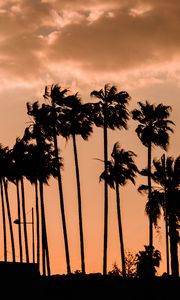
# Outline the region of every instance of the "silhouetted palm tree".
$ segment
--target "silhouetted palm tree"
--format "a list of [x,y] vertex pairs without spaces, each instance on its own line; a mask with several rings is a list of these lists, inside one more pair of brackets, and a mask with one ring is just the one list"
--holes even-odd
[[[150,202],[152,197],[151,195],[152,191],[151,186],[151,165],[152,149],[153,145],[158,146],[166,150],[169,143],[169,132],[174,132],[170,126],[174,124],[171,120],[168,120],[170,114],[171,108],[170,106],[165,106],[162,104],[155,105],[150,103],[147,101],[144,103],[138,101],[139,109],[132,110],[132,118],[140,123],[136,129],[136,132],[143,145],[148,148],[148,201]],[[149,244],[151,250],[153,246],[153,224],[152,215],[150,211],[149,217]],[[151,211],[152,206],[153,205],[149,205],[150,209]]]
[[6,263],[7,259],[7,241],[6,224],[5,207],[4,195],[3,186],[3,179],[5,175],[5,171],[7,167],[6,162],[7,155],[8,149],[7,147],[2,147],[4,146],[0,145],[0,179],[1,197],[2,212],[3,230],[3,236],[4,254],[4,260]]
[[85,272],[85,266],[84,243],[83,231],[82,208],[81,190],[80,179],[80,174],[79,169],[78,156],[76,140],[76,136],[79,135],[86,141],[92,132],[92,122],[86,113],[85,107],[82,103],[78,93],[71,95],[67,96],[65,100],[65,107],[61,109],[62,113],[59,118],[59,121],[61,121],[60,134],[68,140],[72,136],[73,144],[74,156],[76,175],[77,188],[78,202],[79,228],[80,236],[81,262],[81,270],[84,275]]
[[19,236],[20,256],[20,261],[22,261],[22,251],[21,230],[21,215],[20,210],[21,212],[20,206],[21,208],[20,201],[19,184],[20,182],[21,188],[21,193],[22,213],[22,221],[24,230],[25,248],[26,258],[26,262],[29,263],[29,255],[28,240],[27,229],[26,212],[25,193],[24,186],[24,182],[23,175],[24,177],[26,171],[25,164],[26,157],[27,151],[27,146],[24,140],[19,138],[17,138],[14,146],[11,152],[11,157],[14,171],[12,175],[12,181],[14,181],[16,185],[17,193],[17,197],[18,217],[19,221],[20,221],[18,225],[19,232]]
[[[10,156],[9,148],[8,147],[4,147],[4,149],[1,144],[0,147],[0,170],[1,186],[2,184],[1,191],[1,195],[3,195],[3,191],[4,189],[5,201],[7,210],[7,214],[9,226],[11,243],[12,255],[13,262],[15,262],[16,261],[15,250],[14,236],[12,222],[10,205],[9,201],[8,188],[8,179],[12,171],[12,162]],[[6,231],[6,227],[5,223],[4,223],[3,227],[4,243],[4,251],[5,261],[7,260],[7,256]],[[3,204],[4,197],[2,197],[2,204],[3,222],[4,222],[6,222],[5,217],[4,202]]]
[[[108,128],[113,129],[117,128],[120,129],[124,128],[127,129],[127,122],[129,118],[129,114],[127,109],[127,105],[130,98],[127,92],[122,91],[118,92],[116,87],[106,84],[102,90],[96,91],[91,92],[91,96],[93,96],[100,100],[99,102],[91,105],[92,120],[94,121],[95,125],[99,127],[103,127],[104,147],[104,170],[107,175],[108,164],[107,166],[108,156],[108,141],[107,130]],[[105,180],[104,189],[104,239],[103,262],[103,275],[107,274],[107,251],[108,229],[108,185],[107,180]]]
[[132,157],[136,156],[134,152],[130,151],[126,151],[122,149],[119,142],[118,142],[114,144],[113,150],[111,154],[112,158],[109,162],[108,160],[107,175],[104,171],[100,176],[100,180],[105,180],[105,178],[112,189],[113,187],[116,191],[116,198],[117,210],[118,224],[119,234],[120,244],[122,263],[122,271],[123,277],[126,277],[126,269],[125,258],[124,245],[123,234],[121,216],[120,199],[120,195],[119,186],[124,186],[129,180],[135,184],[135,180],[134,179],[138,170],[137,167],[134,162],[134,158]]
[[8,180],[5,178],[2,179],[5,193],[5,197],[7,210],[8,220],[10,232],[11,243],[12,253],[12,257],[14,263],[16,261],[15,250],[14,235],[13,231],[12,220],[10,206],[9,202],[8,187]]
[[42,122],[42,115],[39,107],[38,102],[34,102],[33,104],[27,103],[27,107],[28,115],[32,116],[34,122],[25,130],[24,139],[26,140],[35,139],[37,147],[37,155],[38,159],[37,161],[39,173],[38,175],[39,187],[40,198],[41,212],[42,237],[42,251],[43,271],[43,275],[47,274],[46,273],[46,265],[47,267],[47,271],[48,277],[51,273],[50,266],[49,252],[47,236],[46,221],[45,216],[44,199],[43,184],[48,182],[48,179],[50,175],[49,166],[50,161],[48,155],[51,154],[50,149],[51,145],[46,143],[45,136],[41,126]]
[[[170,245],[171,259],[171,265],[172,275],[178,277],[179,275],[178,251],[179,234],[178,229],[179,231],[180,215],[180,203],[179,199],[180,195],[180,155],[175,159],[169,156],[166,159],[164,155],[158,160],[153,159],[153,164],[155,169],[152,176],[153,180],[157,183],[162,187],[163,198],[162,207],[164,211],[164,214],[166,226],[166,234],[168,231],[169,226]],[[167,234],[166,236],[166,245],[167,243]]]
[[27,180],[29,180],[31,184],[34,184],[35,194],[35,203],[36,223],[36,251],[37,263],[40,268],[40,222],[39,203],[38,188],[39,168],[38,170],[39,165],[38,165],[37,148],[36,150],[37,146],[32,144],[31,144],[29,145],[28,146],[28,152],[26,162],[26,172],[25,177],[26,175]]
[[16,178],[16,185],[17,201],[17,212],[19,223],[18,221],[18,226],[19,242],[19,248],[20,258],[20,262],[23,262],[23,256],[22,241],[21,225],[21,210],[20,197],[19,186],[19,182]]
[[[49,133],[50,137],[52,134],[54,144],[55,154],[57,165],[59,165],[59,153],[57,137],[59,134],[59,126],[61,126],[61,119],[60,121],[58,117],[59,115],[59,108],[63,105],[65,97],[66,97],[67,91],[66,89],[62,90],[60,86],[56,84],[57,85],[46,86],[45,91],[44,98],[50,102],[50,105],[43,106],[43,111],[48,114],[44,124],[42,125],[45,127],[45,131]],[[62,220],[63,232],[66,258],[67,272],[69,274],[71,273],[71,269],[69,251],[68,239],[65,213],[64,202],[63,188],[62,183],[61,168],[59,167],[57,176],[58,182],[60,205]]]

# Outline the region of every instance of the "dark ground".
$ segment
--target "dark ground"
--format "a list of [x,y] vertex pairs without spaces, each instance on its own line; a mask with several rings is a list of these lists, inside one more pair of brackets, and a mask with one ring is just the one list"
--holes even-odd
[[135,299],[144,300],[162,300],[171,300],[180,299],[180,278],[177,279],[169,277],[157,277],[153,279],[123,279],[119,277],[109,276],[111,275],[104,276],[100,274],[95,274],[83,275],[79,274],[65,275],[56,275],[49,277],[38,276],[34,277],[24,275],[20,277],[17,273],[16,276],[11,276],[7,275],[0,278],[1,286],[1,299],[48,299],[52,300],[57,299],[74,299],[72,300],[81,299],[116,299],[137,300]]

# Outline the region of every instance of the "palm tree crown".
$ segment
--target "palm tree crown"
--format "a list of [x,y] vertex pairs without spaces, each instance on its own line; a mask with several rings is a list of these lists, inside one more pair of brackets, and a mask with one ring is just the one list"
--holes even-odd
[[174,132],[170,125],[174,125],[173,121],[172,121],[168,119],[170,114],[171,108],[170,106],[165,106],[162,104],[158,104],[156,107],[154,104],[150,104],[147,100],[145,104],[141,102],[138,102],[140,109],[136,109],[132,111],[132,115],[133,119],[139,121],[140,124],[137,126],[136,131],[137,134],[144,146],[148,147],[149,144],[153,144],[157,146],[159,146],[166,150],[169,143],[169,132]]
[[95,90],[91,92],[91,96],[95,97],[100,100],[99,101],[98,103],[93,103],[92,106],[92,117],[94,122],[96,126],[101,127],[104,125],[104,119],[106,119],[106,124],[108,128],[113,129],[117,128],[119,129],[123,128],[127,129],[127,121],[129,118],[129,114],[127,110],[127,106],[129,102],[130,98],[129,94],[127,92],[123,91],[118,92],[116,86],[110,86],[109,84],[105,84],[104,89],[102,89],[98,91]]
[[61,114],[59,117],[60,122],[61,120],[61,124],[60,133],[63,137],[68,138],[72,135],[79,135],[85,140],[87,140],[93,130],[92,129],[92,121],[86,113],[86,110],[85,105],[83,105],[80,97],[77,92],[76,94],[71,95],[67,96],[65,101],[65,105],[61,110]]
[[[118,184],[122,186],[126,185],[127,181],[129,181],[129,180],[134,184],[135,184],[135,180],[136,172],[139,170],[134,162],[134,157],[137,155],[132,151],[125,151],[125,150],[121,148],[120,142],[116,142],[114,145],[113,150],[111,154],[112,159],[108,162],[108,168],[107,177],[108,183],[110,187],[115,188],[115,182],[117,181]],[[103,172],[100,176],[100,180],[105,179],[105,172]]]

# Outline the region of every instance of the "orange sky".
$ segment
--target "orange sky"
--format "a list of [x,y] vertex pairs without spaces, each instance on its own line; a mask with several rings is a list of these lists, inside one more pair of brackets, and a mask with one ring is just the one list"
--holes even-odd
[[[179,138],[180,124],[179,116],[180,106],[180,88],[179,84],[180,74],[180,57],[179,53],[180,39],[180,4],[178,0],[127,0],[98,0],[94,1],[70,0],[59,1],[53,0],[0,0],[0,80],[1,84],[0,95],[1,104],[0,117],[0,140],[3,145],[12,147],[17,136],[22,136],[23,132],[29,121],[26,112],[26,102],[41,101],[44,90],[45,84],[59,83],[64,87],[69,87],[73,92],[78,90],[84,102],[90,101],[90,92],[95,89],[100,89],[107,83],[116,84],[119,90],[126,90],[132,97],[129,109],[135,108],[137,101],[148,100],[153,103],[162,103],[172,106],[173,111],[171,117],[176,124],[174,133],[170,139],[169,155],[178,156],[180,148]],[[85,253],[87,272],[102,272],[103,222],[103,184],[99,184],[99,176],[102,170],[102,164],[93,158],[103,158],[102,130],[94,128],[94,132],[87,142],[78,141],[79,158],[82,186],[83,212],[85,244]],[[129,184],[121,191],[124,236],[126,249],[135,252],[142,250],[144,245],[148,243],[148,221],[144,212],[145,198],[137,193],[137,188],[142,178],[138,178],[136,188]],[[63,179],[71,258],[73,270],[80,269],[80,256],[77,211],[77,205],[73,155],[71,140],[67,143],[61,138],[59,143],[64,161]],[[51,181],[50,186],[46,188],[45,201],[52,269],[53,273],[66,273],[64,247],[56,181]],[[136,160],[139,168],[146,166],[147,150],[140,143],[134,131],[136,123],[131,120],[128,131],[109,131],[109,154],[112,149],[114,143],[119,140],[124,149],[133,151],[139,155]],[[115,261],[120,265],[114,191],[110,191],[109,237],[108,246],[108,269],[112,269],[112,265]],[[163,259],[159,273],[165,271],[164,260],[164,239],[163,231],[159,235],[155,234],[155,246],[162,251]],[[33,192],[32,188],[27,183],[27,212],[34,206]],[[14,194],[14,187],[10,187],[13,219],[17,218],[16,200]],[[160,157],[162,151],[154,147],[153,157]],[[3,257],[2,234],[0,230],[0,257]],[[17,238],[17,228],[14,224],[14,230]],[[31,231],[29,227],[29,236]]]

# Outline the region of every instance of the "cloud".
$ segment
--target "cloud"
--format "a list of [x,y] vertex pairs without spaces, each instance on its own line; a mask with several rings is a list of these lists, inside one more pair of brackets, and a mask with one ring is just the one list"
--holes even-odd
[[179,51],[180,42],[178,30],[180,23],[176,7],[176,12],[174,6],[170,7],[168,11],[166,5],[163,10],[161,5],[157,7],[152,5],[153,9],[142,11],[142,5],[138,15],[138,6],[136,9],[136,14],[132,14],[132,9],[126,7],[126,11],[121,9],[114,11],[114,17],[110,18],[105,14],[90,26],[85,20],[78,24],[68,26],[61,32],[49,50],[49,56],[58,60],[62,59],[80,61],[84,63],[84,67],[88,69],[90,68],[99,71],[123,69],[138,67],[165,60],[171,60]]
[[0,80],[35,80],[52,77],[56,67],[63,68],[60,73],[57,69],[57,74],[61,73],[68,77],[68,71],[71,77],[80,77],[85,74],[95,78],[99,76],[118,74],[126,72],[142,73],[142,69],[148,69],[150,65],[157,72],[157,66],[162,66],[169,63],[178,69],[180,40],[179,32],[180,24],[180,4],[178,0],[142,0],[117,1],[97,0],[86,1],[80,0],[64,0],[60,1],[52,0],[14,0],[0,1],[0,39],[1,43],[0,56],[1,71],[0,72]]

